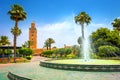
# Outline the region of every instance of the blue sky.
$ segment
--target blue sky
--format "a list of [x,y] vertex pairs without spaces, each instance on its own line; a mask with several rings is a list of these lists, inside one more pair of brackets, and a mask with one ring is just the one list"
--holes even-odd
[[0,3],[0,35],[4,35],[8,36],[12,44],[13,40],[13,37],[11,33],[10,34],[10,30],[14,25],[14,21],[10,20],[9,16],[7,13],[9,9],[10,11],[10,6],[14,4],[19,4],[24,7],[25,12],[26,10],[27,15],[27,19],[23,21],[19,22],[19,27],[22,31],[22,34],[18,38],[17,44],[20,45],[27,41],[29,36],[28,37],[28,32],[31,22],[33,22],[34,21],[38,30],[38,47],[43,47],[43,44],[45,40],[49,37],[53,38],[56,42],[53,46],[62,47],[63,47],[64,44],[68,45],[72,45],[77,44],[77,39],[81,34],[80,26],[75,24],[74,21],[74,16],[81,12],[82,11],[84,11],[89,14],[89,15],[92,19],[91,24],[87,26],[88,32],[89,34],[94,31],[100,27],[106,27],[112,29],[111,23],[115,18],[120,17],[120,10],[119,6],[120,0],[1,0]]

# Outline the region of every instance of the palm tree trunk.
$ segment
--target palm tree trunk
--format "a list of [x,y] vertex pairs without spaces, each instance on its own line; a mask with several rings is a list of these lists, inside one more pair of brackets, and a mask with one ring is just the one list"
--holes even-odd
[[[16,64],[16,43],[17,37],[17,33],[15,31],[14,37],[14,61]],[[18,25],[18,20],[16,20],[15,23],[15,28],[14,26],[15,30],[16,31],[17,31]]]
[[83,23],[81,24],[82,30],[81,28],[82,32],[82,37],[84,40],[84,24]]
[[14,61],[16,64],[16,40],[17,36],[15,34],[14,36]]

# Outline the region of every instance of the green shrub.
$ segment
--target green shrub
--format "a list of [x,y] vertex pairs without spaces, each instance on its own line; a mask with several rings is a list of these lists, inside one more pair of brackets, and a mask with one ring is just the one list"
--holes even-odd
[[59,58],[63,58],[68,57],[66,56],[72,52],[73,51],[69,48],[62,48],[54,50],[55,57],[56,56]]
[[100,56],[99,56],[94,53],[89,56],[93,59],[100,59]]
[[22,48],[19,50],[19,54],[22,54],[24,56],[29,56],[33,54],[33,50],[29,48]]
[[68,54],[67,57],[69,59],[76,58],[75,54],[71,53],[72,54]]
[[26,59],[31,60],[32,56],[26,56]]
[[98,55],[101,57],[113,57],[117,56],[117,53],[119,53],[119,48],[118,47],[110,46],[100,46],[98,49]]
[[42,54],[43,56],[47,57],[51,57],[52,53],[53,55],[53,50],[45,50],[47,51],[43,51]]
[[11,54],[12,54],[12,50],[10,49],[6,49],[4,54],[8,54],[6,55]]

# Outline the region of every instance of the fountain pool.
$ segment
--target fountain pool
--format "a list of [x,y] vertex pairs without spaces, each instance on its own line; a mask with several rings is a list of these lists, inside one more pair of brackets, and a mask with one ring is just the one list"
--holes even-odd
[[88,61],[84,61],[83,59],[72,59],[68,60],[61,60],[47,61],[41,61],[40,64],[42,66],[50,68],[59,69],[68,70],[83,71],[97,71],[102,72],[100,71],[104,72],[108,72],[112,71],[115,72],[113,71],[119,72],[120,70],[120,60],[103,60],[93,59],[95,60],[92,59]]

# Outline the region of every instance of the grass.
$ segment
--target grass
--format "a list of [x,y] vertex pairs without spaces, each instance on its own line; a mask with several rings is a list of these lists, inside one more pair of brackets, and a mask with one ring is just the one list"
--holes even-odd
[[120,60],[104,60],[96,59],[92,59],[88,61],[84,61],[79,59],[70,59],[66,60],[57,60],[49,61],[53,63],[67,64],[88,64],[101,65],[120,65]]

